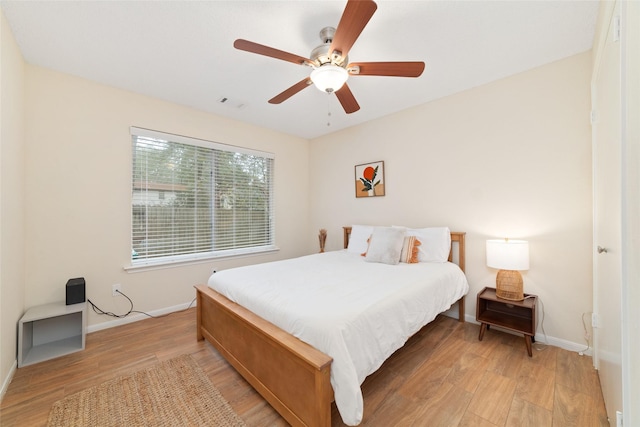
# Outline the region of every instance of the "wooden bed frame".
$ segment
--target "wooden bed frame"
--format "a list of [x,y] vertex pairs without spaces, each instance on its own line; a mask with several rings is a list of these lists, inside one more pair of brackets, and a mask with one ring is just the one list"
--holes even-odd
[[[238,372],[293,426],[326,427],[331,426],[331,404],[333,400],[333,391],[330,382],[330,369],[332,358],[218,293],[206,285],[196,285],[197,295],[197,340],[208,340]],[[448,261],[455,261],[464,272],[465,265],[465,232],[451,232],[452,248]],[[464,295],[458,302],[459,321],[464,323]],[[346,248],[352,227],[344,227],[344,247]],[[454,242],[458,247],[454,258]]]

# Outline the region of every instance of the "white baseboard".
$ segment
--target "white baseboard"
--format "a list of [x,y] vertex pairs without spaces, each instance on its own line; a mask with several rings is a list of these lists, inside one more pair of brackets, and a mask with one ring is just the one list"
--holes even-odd
[[[149,316],[139,313],[131,314],[125,317],[93,325],[87,326],[87,333],[94,332],[131,323],[149,318]],[[192,302],[164,308],[148,312],[149,315],[154,316],[160,316],[183,310],[191,307],[195,307],[197,303]]]
[[13,363],[10,370],[9,371],[7,376],[4,380],[2,384],[2,388],[0,390],[0,402],[2,402],[2,400],[9,386],[16,371],[17,367],[17,358]]

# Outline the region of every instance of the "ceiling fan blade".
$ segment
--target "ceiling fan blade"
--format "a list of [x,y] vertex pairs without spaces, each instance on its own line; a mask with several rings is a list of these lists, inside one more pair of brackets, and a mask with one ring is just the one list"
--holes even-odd
[[279,104],[283,102],[292,96],[301,91],[312,84],[311,79],[307,77],[287,89],[274,97],[267,102],[274,104]]
[[419,77],[425,69],[425,62],[360,62],[358,63],[350,63],[347,68],[348,70],[356,66],[359,70],[350,73],[350,75],[390,76],[403,77]]
[[253,42],[242,39],[237,39],[234,43],[234,48],[241,50],[266,56],[294,63],[300,65],[312,62],[308,59],[297,55],[273,48]]
[[360,107],[351,91],[346,83],[335,93],[338,99],[346,113],[349,114],[358,111]]
[[329,50],[329,54],[335,51],[339,51],[343,57],[346,57],[351,48],[378,7],[375,2],[370,0],[349,0],[337,27]]

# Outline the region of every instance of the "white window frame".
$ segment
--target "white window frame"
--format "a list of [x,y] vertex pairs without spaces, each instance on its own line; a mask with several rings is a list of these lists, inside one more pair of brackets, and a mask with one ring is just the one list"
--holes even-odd
[[[145,137],[153,139],[199,147],[212,150],[236,153],[260,157],[272,160],[271,165],[269,188],[269,220],[268,231],[270,235],[270,242],[264,245],[184,254],[176,254],[151,258],[135,259],[132,254],[130,265],[126,265],[124,269],[131,272],[148,270],[149,269],[166,268],[178,265],[207,262],[214,259],[255,255],[273,252],[279,250],[275,244],[274,195],[274,171],[275,155],[272,153],[240,147],[174,134],[136,127],[130,127],[132,149],[134,137]],[[133,255],[134,230],[133,211],[134,207],[133,184],[135,180],[132,161],[131,165],[132,189],[132,196],[130,205],[131,213],[131,222],[130,226],[131,234],[130,242],[132,246],[131,251]],[[214,210],[219,208],[213,206]]]

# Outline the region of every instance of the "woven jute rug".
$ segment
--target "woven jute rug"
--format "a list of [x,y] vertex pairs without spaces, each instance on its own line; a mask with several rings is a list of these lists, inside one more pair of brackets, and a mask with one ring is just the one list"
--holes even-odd
[[122,376],[66,397],[55,403],[50,412],[48,422],[48,427],[101,426],[135,427],[142,426],[200,426],[247,427],[209,380],[193,358],[188,355],[184,355],[127,376]]

